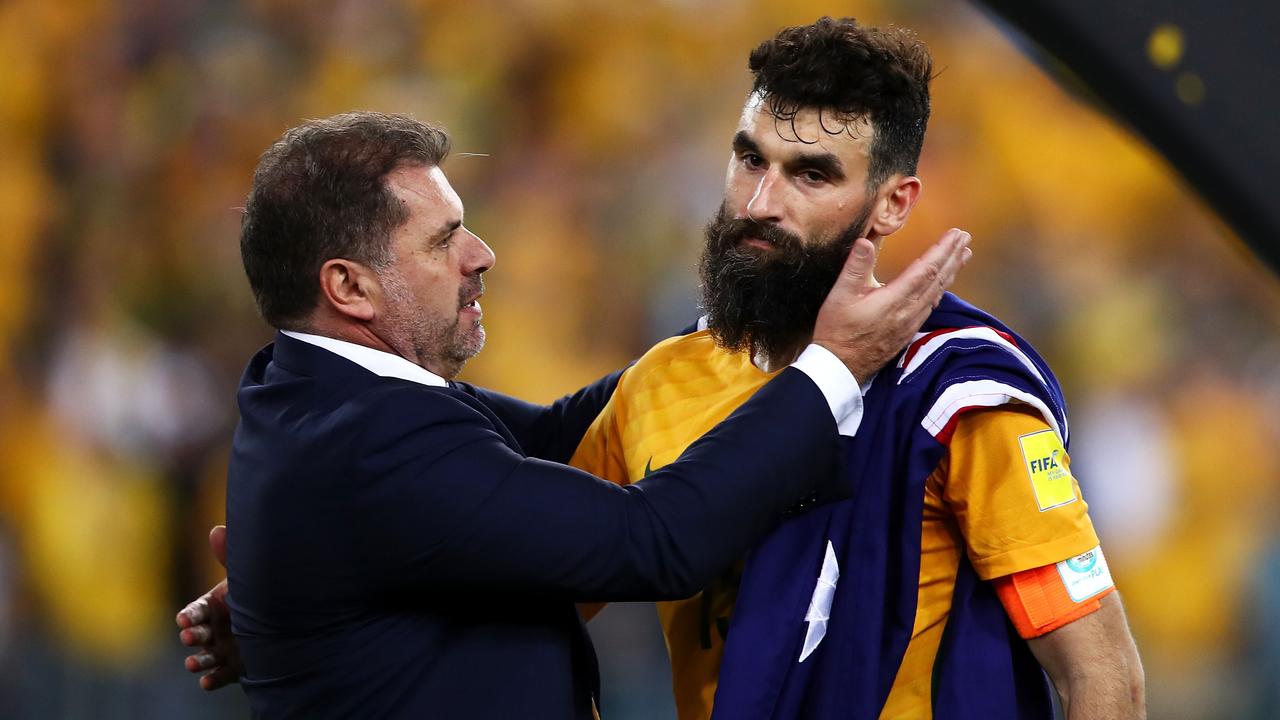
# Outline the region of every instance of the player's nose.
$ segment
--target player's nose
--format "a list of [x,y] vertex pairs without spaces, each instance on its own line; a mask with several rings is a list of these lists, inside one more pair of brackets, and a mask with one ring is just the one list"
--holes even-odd
[[783,218],[783,209],[781,179],[775,169],[772,168],[761,176],[752,198],[747,205],[747,216],[759,223],[780,223]]

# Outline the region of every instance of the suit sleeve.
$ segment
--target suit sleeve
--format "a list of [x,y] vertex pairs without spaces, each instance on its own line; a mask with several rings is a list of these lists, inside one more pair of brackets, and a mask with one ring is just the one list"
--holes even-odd
[[611,398],[586,432],[569,462],[572,466],[597,477],[619,485],[626,485],[631,482],[626,465],[620,430],[625,424],[625,413],[624,392],[618,390]]
[[611,396],[623,371],[619,370],[549,405],[540,405],[465,383],[456,383],[459,389],[477,398],[501,419],[529,456],[560,463],[567,462],[587,430]]
[[[430,422],[410,423],[408,432],[364,438],[365,482],[353,513],[360,551],[374,582],[392,592],[511,592],[555,595],[577,600],[635,600],[685,597],[699,590],[780,520],[784,511],[813,493],[832,498],[847,495],[835,471],[838,449],[836,424],[819,389],[801,371],[787,369],[726,420],[693,445],[677,460],[635,485],[619,487],[572,468],[522,456],[510,449],[477,411],[443,395],[448,412],[437,412]],[[388,398],[406,407],[379,407],[378,413],[406,413],[414,407],[401,396]]]

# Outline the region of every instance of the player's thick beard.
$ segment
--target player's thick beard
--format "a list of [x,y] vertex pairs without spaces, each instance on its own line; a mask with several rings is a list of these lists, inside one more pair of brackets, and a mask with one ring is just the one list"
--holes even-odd
[[[703,308],[708,314],[708,329],[717,345],[735,351],[748,351],[775,366],[791,360],[810,339],[817,314],[840,272],[854,242],[861,236],[873,207],[869,202],[850,226],[838,238],[807,242],[775,225],[760,224],[750,219],[733,219],[723,204],[706,228],[704,249],[699,262]],[[774,245],[772,252],[741,244],[745,237],[758,237]]]

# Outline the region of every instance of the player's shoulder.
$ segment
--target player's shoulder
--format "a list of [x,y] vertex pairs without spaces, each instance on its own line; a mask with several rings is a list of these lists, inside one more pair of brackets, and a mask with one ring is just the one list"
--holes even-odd
[[644,354],[624,375],[620,383],[620,392],[631,395],[660,386],[676,387],[693,383],[701,393],[713,390],[708,385],[719,387],[729,384],[757,382],[762,373],[753,366],[747,354],[719,347],[707,329],[697,329],[685,334],[661,341]]
[[1066,409],[1061,389],[1049,366],[1030,343],[992,315],[948,293],[898,359],[895,368],[897,385],[917,388],[928,403],[923,425],[939,439],[950,436],[958,419],[971,412],[1014,404],[1029,406],[1065,440],[1066,434]]
[[984,368],[1004,369],[1013,372],[1023,373],[1046,385],[1055,384],[1047,364],[1030,343],[991,314],[948,292],[916,335],[911,340],[896,362],[899,383],[918,382],[928,378],[939,379],[943,376],[977,372]]
[[663,362],[673,359],[696,359],[706,357],[715,354],[718,350],[710,333],[706,328],[692,328],[689,332],[668,338],[657,343],[642,356],[640,363],[647,363]]
[[724,349],[718,346],[708,330],[698,329],[685,334],[666,339],[656,344],[645,353],[632,369],[637,374],[647,374],[655,372],[670,372],[674,367],[683,366],[709,368],[726,364],[735,365],[749,363],[744,354]]

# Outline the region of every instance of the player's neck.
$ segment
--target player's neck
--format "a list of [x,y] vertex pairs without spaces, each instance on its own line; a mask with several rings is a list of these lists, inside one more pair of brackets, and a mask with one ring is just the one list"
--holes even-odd
[[762,351],[755,351],[752,355],[752,363],[761,370],[768,373],[777,372],[794,362],[801,352],[808,344],[807,338],[802,345],[792,350],[780,353],[769,354]]

